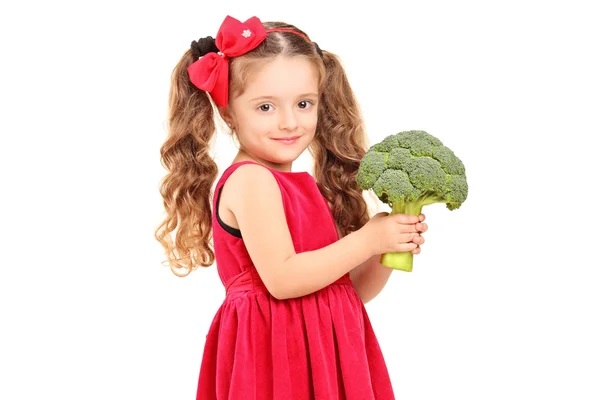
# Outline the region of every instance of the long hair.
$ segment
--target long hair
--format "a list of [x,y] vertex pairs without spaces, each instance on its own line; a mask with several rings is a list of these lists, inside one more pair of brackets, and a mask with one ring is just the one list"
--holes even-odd
[[211,266],[214,261],[214,252],[211,245],[212,233],[210,193],[218,172],[217,166],[209,152],[215,130],[213,106],[207,93],[198,89],[190,82],[186,67],[195,62],[189,49],[174,68],[171,78],[171,86],[169,94],[168,135],[160,150],[161,162],[167,173],[161,182],[160,189],[166,216],[155,232],[155,237],[164,247],[172,272],[179,276],[186,276],[198,266]]
[[[160,150],[161,161],[167,172],[160,185],[166,217],[156,230],[155,237],[164,247],[171,270],[178,276],[186,276],[200,266],[206,267],[214,264],[214,250],[212,246],[212,189],[218,173],[217,165],[210,155],[210,148],[215,131],[215,120],[217,114],[208,94],[194,86],[189,79],[187,68],[195,61],[189,49],[179,61],[172,73],[169,97],[168,136]],[[318,52],[314,43],[293,32],[270,32],[258,47],[244,55],[231,59],[229,82],[230,99],[242,94],[249,78],[256,67],[277,56],[303,56],[313,62],[319,72],[320,100],[315,138],[308,149],[314,158],[314,176],[320,191],[330,204],[338,229],[345,235],[362,227],[369,219],[366,203],[355,179],[360,161],[367,149],[366,138],[358,105],[342,66],[337,57],[328,51]],[[294,26],[280,22],[266,22],[265,29],[284,28],[296,31],[307,37],[305,33]]]
[[327,51],[322,51],[326,72],[323,89],[320,101],[318,121],[315,138],[309,147],[314,159],[314,175],[321,192],[329,202],[338,228],[343,236],[359,229],[369,220],[368,208],[361,189],[357,185],[356,176],[361,160],[368,149],[367,139],[359,106],[341,63],[336,55]]

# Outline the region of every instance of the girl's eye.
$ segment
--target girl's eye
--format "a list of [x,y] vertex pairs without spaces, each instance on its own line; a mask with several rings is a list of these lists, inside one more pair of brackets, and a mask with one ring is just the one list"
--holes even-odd
[[299,108],[304,109],[309,107],[310,106],[310,102],[306,101],[300,101],[298,104]]
[[270,111],[271,107],[271,105],[269,104],[262,104],[264,105],[260,105],[259,108],[262,111],[266,112]]

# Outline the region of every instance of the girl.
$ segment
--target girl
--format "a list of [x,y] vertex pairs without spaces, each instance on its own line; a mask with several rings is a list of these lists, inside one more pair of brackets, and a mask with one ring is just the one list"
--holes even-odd
[[[161,185],[167,216],[155,234],[164,247],[174,274],[185,276],[199,266],[211,266],[216,259],[218,271],[227,294],[212,323],[206,339],[196,399],[394,399],[392,387],[384,359],[364,306],[384,288],[392,270],[378,263],[381,253],[411,251],[418,255],[427,226],[423,216],[378,214],[370,220],[364,198],[354,179],[361,159],[367,149],[359,108],[340,62],[334,54],[322,50],[296,27],[282,23],[263,23],[256,16],[243,23],[227,16],[216,36],[195,41],[174,69],[170,96],[169,135],[161,149],[162,162],[168,172]],[[209,152],[217,115],[228,125],[239,143],[239,152],[212,189],[219,171]],[[314,158],[314,177],[305,172],[291,172],[292,163],[308,148]]]

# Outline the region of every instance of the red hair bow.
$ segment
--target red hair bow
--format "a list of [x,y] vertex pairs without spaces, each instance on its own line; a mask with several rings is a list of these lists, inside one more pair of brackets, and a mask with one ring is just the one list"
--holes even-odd
[[220,53],[209,53],[201,57],[188,67],[188,73],[191,81],[196,87],[209,93],[216,104],[222,107],[226,107],[228,100],[228,90],[229,58],[242,55],[256,48],[266,37],[266,32],[261,21],[256,17],[252,17],[243,23],[234,18],[227,16],[219,29],[215,40],[215,44]]

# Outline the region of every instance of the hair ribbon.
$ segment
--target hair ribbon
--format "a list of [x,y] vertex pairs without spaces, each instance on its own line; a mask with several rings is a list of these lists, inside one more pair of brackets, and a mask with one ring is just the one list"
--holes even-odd
[[217,105],[224,107],[228,104],[228,90],[229,58],[242,55],[256,48],[266,37],[266,31],[262,23],[257,17],[252,17],[243,23],[227,15],[220,28],[215,39],[216,48],[220,49],[218,53],[211,52],[201,57],[188,67],[188,73],[191,81],[196,87],[209,93]]
[[219,52],[210,52],[202,56],[188,67],[187,71],[191,82],[198,88],[209,93],[214,102],[219,106],[226,107],[228,101],[229,59],[245,54],[254,49],[265,40],[268,32],[287,32],[295,34],[310,42],[309,38],[302,33],[290,28],[273,28],[266,31],[261,21],[257,17],[253,17],[243,22],[227,15],[218,32],[214,42]]

